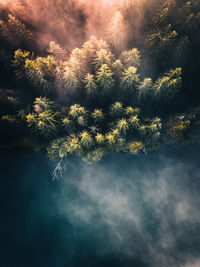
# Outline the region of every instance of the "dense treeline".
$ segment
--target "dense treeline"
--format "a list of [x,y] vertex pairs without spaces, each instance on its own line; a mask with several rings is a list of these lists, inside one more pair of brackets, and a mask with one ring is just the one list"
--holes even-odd
[[[138,40],[133,39],[129,49],[120,51],[123,40],[119,40],[113,36],[108,41],[100,40],[93,36],[80,47],[70,52],[65,50],[61,45],[53,41],[49,45],[45,54],[40,52],[34,41],[34,33],[19,19],[9,14],[6,18],[0,20],[0,49],[1,73],[0,106],[1,150],[24,146],[47,151],[51,158],[63,158],[69,155],[77,155],[91,163],[97,162],[109,151],[137,153],[141,151],[146,152],[159,147],[161,143],[175,144],[182,143],[199,139],[200,109],[198,86],[198,79],[200,36],[200,1],[173,1],[160,1],[156,9],[146,8],[146,17],[152,17],[151,21],[143,22],[142,27],[142,34]],[[119,23],[128,23],[131,28],[133,9],[117,12],[116,16]],[[123,20],[121,14],[125,14]]]

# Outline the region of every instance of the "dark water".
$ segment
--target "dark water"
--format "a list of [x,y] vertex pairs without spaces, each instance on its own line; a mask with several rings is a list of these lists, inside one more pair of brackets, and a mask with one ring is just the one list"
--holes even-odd
[[90,166],[75,158],[68,159],[64,177],[54,182],[51,179],[51,173],[55,165],[44,155],[40,153],[35,153],[31,155],[20,155],[0,160],[1,173],[0,188],[1,211],[0,222],[0,267],[9,267],[99,267],[127,266],[136,267],[200,267],[200,145],[194,145],[189,147],[177,150],[170,148],[162,148],[161,150],[144,155],[133,156],[126,154],[113,154],[94,166]]

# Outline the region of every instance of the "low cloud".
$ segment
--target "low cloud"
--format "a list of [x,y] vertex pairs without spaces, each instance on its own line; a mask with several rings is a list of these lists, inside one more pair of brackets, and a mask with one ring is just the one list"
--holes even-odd
[[[67,175],[63,182],[62,194],[58,196],[58,204],[60,208],[60,213],[70,219],[73,224],[92,229],[95,239],[95,233],[100,231],[101,235],[98,238],[98,246],[96,249],[101,251],[105,255],[110,253],[119,254],[125,258],[133,258],[138,254],[148,266],[161,266],[165,267],[190,266],[185,264],[195,258],[197,251],[193,246],[199,237],[197,233],[200,220],[200,215],[199,206],[200,198],[198,194],[198,189],[191,185],[197,178],[197,171],[193,171],[194,167],[191,163],[185,164],[175,162],[165,157],[159,159],[159,165],[154,163],[148,166],[148,162],[144,163],[144,168],[137,166],[137,162],[131,161],[123,165],[119,162],[115,162],[115,169],[110,166],[106,168],[100,164],[94,167],[85,164],[81,167],[80,176],[75,178]],[[189,176],[193,172],[195,176]],[[69,192],[76,192],[73,195]]]

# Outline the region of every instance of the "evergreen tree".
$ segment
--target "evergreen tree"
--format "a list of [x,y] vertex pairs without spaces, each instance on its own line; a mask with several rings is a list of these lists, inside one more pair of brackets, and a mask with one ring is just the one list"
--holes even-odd
[[22,40],[24,39],[29,40],[33,38],[33,34],[30,30],[29,31],[26,27],[21,21],[17,19],[13,16],[10,13],[8,16],[9,20],[8,18],[8,27],[12,34],[16,36],[18,38]]
[[66,93],[67,92],[75,93],[78,88],[80,84],[80,82],[74,72],[67,66],[66,66],[63,73],[63,79]]
[[99,144],[103,144],[105,140],[105,138],[103,134],[99,133],[97,133],[95,137],[95,139],[98,145]]
[[90,134],[90,133],[85,130],[81,132],[80,135],[80,141],[82,145],[86,148],[88,148],[93,144],[93,140],[91,135]]
[[126,68],[132,67],[136,67],[136,68],[140,66],[140,60],[141,56],[139,51],[135,48],[132,49],[127,51],[125,51],[123,52],[120,57],[121,61]]
[[111,106],[110,111],[111,115],[115,117],[117,117],[121,115],[123,111],[123,107],[121,103],[120,102],[116,102]]
[[125,48],[127,44],[127,29],[122,13],[119,11],[117,11],[113,16],[109,25],[108,32],[108,40],[114,48],[116,52],[120,52],[123,48]]
[[152,91],[153,83],[151,78],[143,78],[145,79],[141,82],[140,83],[137,88],[138,90],[138,100],[140,103],[144,103],[146,99],[148,101],[151,96]]
[[104,64],[108,65],[106,66],[111,66],[111,64],[113,60],[114,56],[107,50],[105,49],[101,49],[96,52],[96,56],[94,60],[94,63],[93,63],[96,67],[97,69],[101,67]]
[[112,88],[113,88],[114,84],[113,74],[109,68],[107,64],[103,64],[97,72],[96,77],[97,75],[97,82],[101,88],[102,89],[102,93],[105,94],[109,93]]
[[30,56],[30,52],[26,51],[21,50],[23,49],[19,49],[14,52],[14,58],[12,62],[12,65],[17,78],[20,79],[24,78],[25,74],[25,63],[27,59],[30,59],[31,55]]
[[72,118],[76,119],[80,116],[83,115],[84,117],[87,113],[86,109],[78,104],[74,104],[76,105],[73,105],[70,107],[69,114]]
[[96,95],[97,91],[97,86],[94,79],[94,75],[88,73],[85,77],[84,83],[85,81],[85,86],[87,93],[87,94],[92,96]]
[[102,122],[104,118],[104,115],[102,109],[95,109],[92,114],[92,117],[96,123]]
[[121,61],[122,60],[117,59],[119,60],[116,60],[112,65],[112,67],[114,74],[116,80],[119,81],[119,80],[122,75],[122,74],[124,67]]
[[66,50],[64,49],[58,44],[54,41],[51,41],[49,44],[49,46],[47,50],[47,51],[55,57],[58,61],[62,61],[62,62],[66,61],[66,60],[68,56],[68,54]]
[[128,69],[125,69],[124,73],[123,71],[123,76],[122,76],[120,85],[123,90],[127,90],[132,91],[135,89],[137,84],[138,84],[139,80],[139,74],[137,74],[137,68],[133,67],[129,67]]
[[121,118],[123,119],[118,120],[116,126],[116,127],[121,133],[126,134],[127,131],[129,127],[129,125],[126,119],[125,118]]
[[49,90],[49,87],[47,81],[43,78],[42,74],[39,69],[37,64],[34,60],[28,59],[26,59],[25,64],[25,72],[27,80],[31,82],[34,87],[38,89],[42,92],[42,89],[44,92]]
[[182,83],[181,72],[181,68],[175,68],[177,69],[172,69],[159,78],[157,80],[154,84],[155,94],[157,94],[164,100],[173,99],[177,93]]

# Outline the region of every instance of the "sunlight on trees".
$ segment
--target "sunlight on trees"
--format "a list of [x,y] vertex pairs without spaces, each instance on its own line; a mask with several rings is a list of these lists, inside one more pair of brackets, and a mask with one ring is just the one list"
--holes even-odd
[[161,78],[158,78],[154,85],[155,92],[161,95],[164,95],[165,97],[172,98],[176,95],[182,83],[181,72],[181,68],[175,68],[177,69],[172,69],[168,72],[164,74]]
[[127,120],[124,118],[123,118],[119,120],[118,121],[116,125],[116,127],[121,133],[125,134],[127,131],[129,127]]
[[79,81],[76,76],[74,72],[67,66],[66,66],[63,73],[63,78],[65,89],[66,92],[70,92],[72,93],[76,92],[76,91],[79,86]]
[[137,74],[137,68],[133,67],[129,67],[129,68],[124,70],[120,85],[123,90],[131,90],[131,91],[135,89],[137,84],[139,81],[139,74]]
[[14,58],[12,62],[12,65],[17,78],[20,79],[24,78],[25,70],[25,63],[27,59],[30,59],[31,55],[30,56],[30,52],[26,51],[22,51],[22,49],[17,49],[19,50],[16,50],[14,54]]
[[49,46],[47,50],[47,52],[54,56],[58,61],[64,61],[62,62],[66,61],[66,60],[68,56],[68,54],[66,50],[64,49],[58,44],[54,41],[51,41],[49,44]]
[[102,109],[95,109],[93,113],[92,112],[92,117],[96,123],[102,122],[104,118],[104,115]]
[[123,16],[120,11],[117,11],[113,16],[109,25],[108,32],[108,40],[112,45],[117,52],[119,52],[123,49],[126,48],[127,40],[127,28],[125,24]]
[[81,132],[79,136],[80,136],[80,141],[82,145],[86,148],[88,148],[93,144],[93,140],[91,135],[85,130]]
[[127,51],[125,51],[123,52],[120,57],[121,61],[124,65],[127,68],[132,67],[136,67],[137,69],[140,65],[141,59],[140,61],[141,56],[139,51],[135,48],[132,49]]
[[86,74],[84,81],[85,82],[85,86],[87,93],[87,94],[92,96],[96,95],[97,91],[97,86],[95,82],[94,75],[87,73],[89,74]]
[[102,90],[100,91],[104,94],[108,94],[114,85],[113,73],[111,71],[107,65],[108,64],[103,64],[97,72],[96,76],[97,78],[97,82],[101,88]]
[[[51,41],[46,51],[41,51],[39,46],[34,43],[33,35],[23,22],[12,15],[0,20],[0,59],[2,75],[2,88],[0,88],[0,123],[4,136],[7,132],[13,137],[15,131],[20,134],[19,140],[27,139],[33,141],[33,146],[45,148],[51,158],[62,160],[69,155],[75,155],[90,163],[97,163],[108,151],[137,153],[141,151],[145,153],[159,147],[161,143],[181,143],[188,138],[200,138],[198,133],[200,122],[200,112],[196,106],[198,99],[198,90],[193,88],[198,84],[197,72],[198,68],[193,61],[198,61],[199,33],[200,18],[199,0],[183,2],[175,0],[158,3],[158,10],[152,10],[148,15],[151,21],[142,21],[140,27],[145,30],[136,41],[133,37],[137,26],[132,23],[137,21],[129,16],[125,9],[116,12],[107,24],[109,36],[104,37],[108,42],[92,36],[81,46],[75,48],[69,53],[58,43]],[[195,110],[190,110],[192,102]],[[182,81],[182,68],[185,75]],[[131,36],[127,37],[127,28]],[[143,52],[141,57],[138,47]]]

